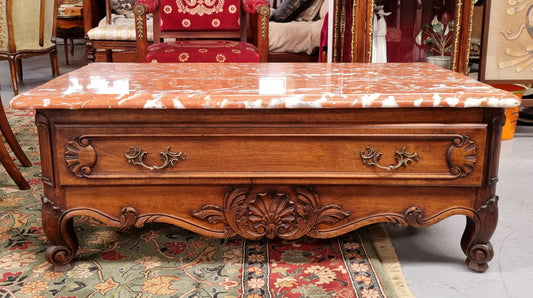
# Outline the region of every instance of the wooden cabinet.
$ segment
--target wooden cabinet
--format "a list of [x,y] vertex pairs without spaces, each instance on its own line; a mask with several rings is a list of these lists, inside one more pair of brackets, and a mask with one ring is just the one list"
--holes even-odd
[[472,17],[474,2],[473,0],[372,0],[340,0],[335,2],[334,12],[333,49],[333,62],[372,62],[374,16],[377,11],[376,7],[382,5],[384,11],[388,15],[384,17],[387,24],[386,44],[387,48],[387,62],[425,62],[428,51],[427,47],[416,44],[415,39],[424,24],[430,24],[434,17],[446,24],[453,20],[453,29],[450,33],[452,47],[451,52],[447,54],[451,57],[451,69],[463,73],[467,72]]
[[424,228],[452,215],[467,215],[467,225],[461,245],[467,257],[467,265],[474,271],[485,271],[493,254],[489,239],[496,226],[497,208],[494,191],[503,113],[503,108],[405,108],[278,109],[266,111],[261,109],[179,109],[86,109],[82,110],[38,109],[36,119],[39,130],[45,188],[43,200],[43,227],[52,244],[47,250],[47,260],[54,264],[56,270],[69,269],[78,248],[72,221],[73,216],[88,215],[115,227],[141,226],[152,221],[170,223],[209,237],[225,238],[237,235],[249,239],[271,238],[294,239],[306,236],[321,238],[334,237],[372,223],[387,222]]

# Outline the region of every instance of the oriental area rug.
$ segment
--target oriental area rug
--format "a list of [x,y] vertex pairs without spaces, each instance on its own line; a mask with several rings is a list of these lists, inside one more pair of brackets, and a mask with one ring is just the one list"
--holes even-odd
[[34,165],[20,170],[33,188],[21,192],[1,166],[0,169],[0,297],[234,297],[256,298],[265,297],[412,297],[401,272],[396,255],[383,226],[375,225],[332,239],[316,239],[306,238],[295,241],[269,240],[251,241],[236,237],[225,240],[204,237],[180,228],[166,224],[152,223],[140,228],[119,229],[106,226],[90,217],[75,217],[75,226],[81,244],[73,268],[66,272],[54,272],[44,256],[48,243],[42,228],[40,215],[42,190],[40,174],[40,160],[37,133],[34,123],[34,111],[20,111],[6,108],[6,113],[17,138]]

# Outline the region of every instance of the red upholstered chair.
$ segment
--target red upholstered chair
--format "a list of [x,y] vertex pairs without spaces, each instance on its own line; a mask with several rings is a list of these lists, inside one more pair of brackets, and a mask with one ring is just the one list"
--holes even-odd
[[[269,0],[206,0],[202,1],[192,0],[138,0],[134,8],[136,23],[136,32],[138,55],[138,62],[267,62],[268,52],[268,21],[270,14],[270,5]],[[146,16],[149,12],[153,14],[153,31],[154,41],[150,46],[146,39],[147,33]],[[248,32],[257,32],[257,36],[251,36],[248,41]],[[261,30],[248,30],[251,26]],[[256,24],[250,24],[251,20],[256,20]],[[249,16],[255,14],[253,18]]]

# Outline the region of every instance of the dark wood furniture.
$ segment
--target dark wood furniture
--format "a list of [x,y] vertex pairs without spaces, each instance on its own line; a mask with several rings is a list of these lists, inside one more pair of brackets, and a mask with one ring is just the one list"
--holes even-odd
[[[0,104],[0,129],[2,134],[20,162],[22,166],[27,167],[32,166],[31,162],[25,154],[19,144],[11,128],[5,113],[3,105]],[[11,158],[7,149],[2,141],[0,145],[0,162],[5,168],[7,172],[14,181],[19,188],[23,190],[30,189],[30,185],[28,183],[22,175],[12,159]]]
[[50,243],[45,255],[58,271],[70,268],[78,247],[73,221],[74,216],[88,215],[115,227],[141,226],[151,222],[162,222],[176,225],[206,236],[224,238],[236,235],[252,239],[263,237],[293,239],[306,235],[320,238],[333,237],[373,223],[388,222],[424,228],[453,215],[465,215],[468,223],[460,244],[467,257],[466,265],[474,271],[485,271],[494,253],[489,240],[496,227],[498,214],[496,188],[499,155],[505,107],[520,105],[520,100],[512,94],[480,83],[466,76],[425,63],[377,64],[260,63],[248,64],[93,63],[47,83],[12,100],[12,107],[21,109],[35,108],[40,143],[44,191],[42,211],[43,226]]
[[88,0],[83,1],[84,23],[86,57],[89,62],[133,62],[137,61],[137,48],[135,40],[92,40],[87,37],[87,32],[93,28],[97,27],[99,22],[105,17],[107,24],[111,24],[113,11],[110,4],[110,0]]
[[318,62],[318,58],[319,56],[318,52],[314,53],[310,55],[305,53],[291,53],[285,52],[287,53],[277,52],[269,52],[268,57],[269,62]]
[[74,39],[83,39],[85,35],[84,30],[84,21],[82,15],[71,15],[65,13],[61,14],[57,14],[56,18],[56,22],[54,38],[54,43],[56,38],[62,38],[64,41],[65,62],[68,66],[69,62],[69,51],[68,46],[70,40],[70,54],[74,56]]
[[392,12],[389,16],[385,17],[387,24],[387,46],[390,50],[388,62],[425,62],[427,49],[416,45],[415,38],[423,24],[429,24],[435,15],[442,21],[445,14],[448,20],[453,20],[455,24],[455,29],[453,33],[454,41],[454,46],[451,56],[452,70],[466,74],[468,70],[470,43],[470,38],[475,1],[471,0],[466,1],[456,0],[445,1],[441,0],[340,0],[335,2],[334,13],[330,13],[330,17],[333,17],[333,62],[372,62],[373,25],[374,5],[384,5],[385,12]]

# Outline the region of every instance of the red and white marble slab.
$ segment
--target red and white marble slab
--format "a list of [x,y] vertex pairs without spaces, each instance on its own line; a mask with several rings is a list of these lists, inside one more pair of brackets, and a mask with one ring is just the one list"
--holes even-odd
[[447,107],[465,108],[478,107],[514,107],[520,105],[520,99],[512,94],[479,82],[467,76],[425,63],[350,64],[300,63],[217,64],[93,63],[56,78],[11,100],[11,107],[19,109],[33,108],[38,109],[247,109],[322,108],[380,108]]

